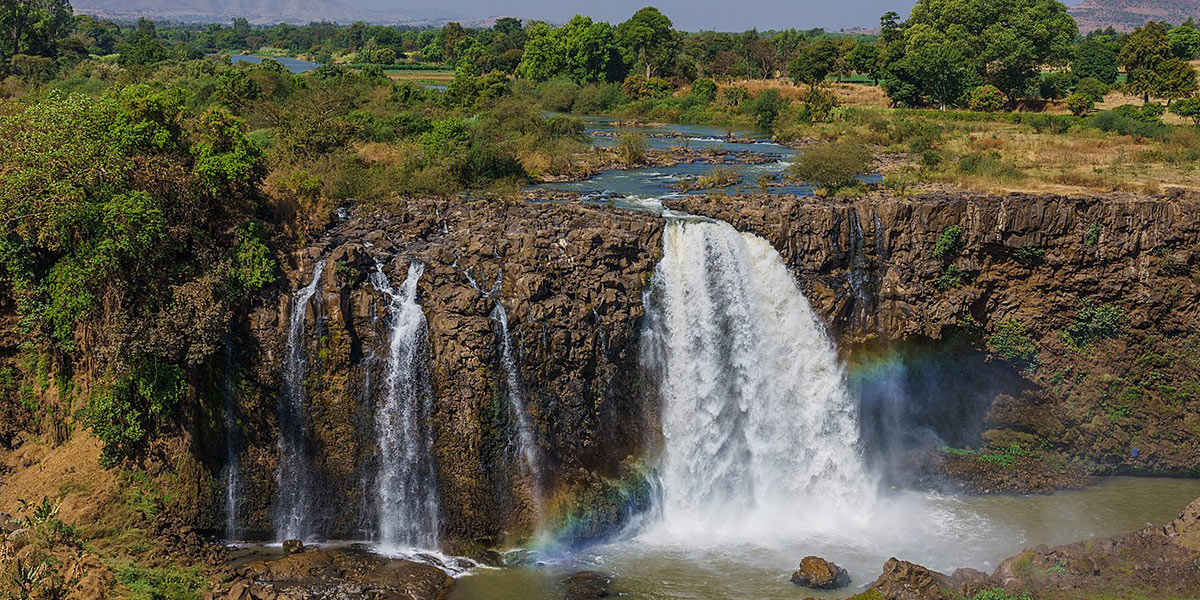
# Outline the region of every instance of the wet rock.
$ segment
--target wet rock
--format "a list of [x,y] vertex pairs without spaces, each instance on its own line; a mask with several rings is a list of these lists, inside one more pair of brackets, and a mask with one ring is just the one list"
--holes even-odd
[[301,540],[291,539],[293,540],[287,540],[282,543],[282,547],[283,551],[289,554],[294,554],[304,552],[305,546]]
[[893,557],[884,564],[882,573],[872,585],[873,589],[883,596],[884,600],[939,600],[949,597],[945,591],[951,586],[949,578],[942,574],[911,562],[899,560]]
[[599,598],[607,598],[613,596],[610,588],[614,579],[611,575],[596,571],[581,571],[572,574],[559,581],[558,587],[562,593],[563,600],[587,600]]
[[801,586],[816,589],[836,589],[850,584],[850,578],[846,570],[829,561],[816,556],[807,556],[802,559],[797,570],[791,575],[791,582]]
[[288,555],[279,559],[254,562],[245,568],[244,575],[263,590],[253,587],[247,588],[252,597],[256,599],[271,593],[290,599],[330,598],[334,600],[399,598],[414,600],[441,600],[453,586],[454,580],[442,570],[430,565],[407,560],[383,557],[359,548],[340,548],[331,550],[313,549],[302,553]]

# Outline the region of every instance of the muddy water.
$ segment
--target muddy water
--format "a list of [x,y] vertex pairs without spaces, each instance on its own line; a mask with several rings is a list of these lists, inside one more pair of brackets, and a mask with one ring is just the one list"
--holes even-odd
[[[764,528],[751,537],[734,532],[671,532],[649,524],[620,541],[571,553],[545,553],[538,565],[478,571],[459,580],[450,600],[547,600],[562,597],[554,584],[568,572],[589,568],[615,575],[614,589],[628,597],[654,600],[797,599],[812,596],[840,599],[860,590],[877,576],[883,562],[894,556],[948,572],[957,567],[972,567],[991,572],[1000,561],[1027,547],[1105,537],[1167,522],[1200,494],[1200,480],[1119,477],[1107,479],[1088,489],[1041,496],[946,497],[903,493],[884,496],[872,513],[859,522],[842,524],[842,531],[810,535],[781,528],[774,535]],[[821,555],[849,569],[852,586],[836,593],[820,593],[792,585],[787,579],[801,557],[810,554]]]

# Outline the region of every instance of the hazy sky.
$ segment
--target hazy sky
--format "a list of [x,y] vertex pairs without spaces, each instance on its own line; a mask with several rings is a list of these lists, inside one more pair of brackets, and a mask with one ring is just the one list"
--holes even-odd
[[483,17],[504,15],[564,22],[577,13],[615,23],[622,21],[639,8],[648,5],[656,6],[671,18],[677,28],[692,31],[707,29],[723,31],[742,31],[756,26],[759,30],[822,27],[831,30],[861,26],[874,27],[883,13],[892,9],[906,16],[916,0],[631,0],[609,0],[602,2],[588,2],[581,0],[440,0],[433,2],[426,0],[342,0],[345,4],[403,14],[409,13],[449,11],[464,17]]

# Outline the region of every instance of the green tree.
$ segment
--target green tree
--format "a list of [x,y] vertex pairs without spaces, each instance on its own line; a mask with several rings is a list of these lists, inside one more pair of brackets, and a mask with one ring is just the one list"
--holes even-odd
[[1196,72],[1188,62],[1177,58],[1172,58],[1159,64],[1155,71],[1154,90],[1154,96],[1167,100],[1168,107],[1175,100],[1192,96],[1197,92],[1197,81]]
[[693,81],[689,95],[701,104],[708,104],[716,100],[718,87],[715,82],[709,78],[701,78]]
[[1083,94],[1091,99],[1093,103],[1101,102],[1110,91],[1109,86],[1102,82],[1094,78],[1089,77],[1080,80],[1075,87],[1075,93]]
[[136,30],[126,38],[125,42],[119,47],[120,59],[121,64],[125,66],[138,65],[149,65],[169,59],[169,52],[157,34],[157,30],[153,22],[143,18],[139,19]]
[[72,16],[73,10],[68,0],[4,0],[0,5],[0,58],[6,63],[18,54],[54,58],[57,54],[57,41],[66,35],[73,23]]
[[877,86],[879,82],[880,62],[880,52],[878,44],[863,42],[859,42],[852,50],[848,57],[848,61],[851,68],[857,73],[871,77]]
[[1173,55],[1177,58],[1184,60],[1192,60],[1200,57],[1200,30],[1196,27],[1193,19],[1189,18],[1186,22],[1171,29],[1168,33],[1168,39]]
[[1034,91],[1038,67],[1045,64],[1064,64],[1070,53],[1072,43],[1078,31],[1075,23],[1058,0],[918,0],[903,28],[902,38],[892,45],[898,48],[886,53],[884,81],[889,94],[903,103],[932,102],[944,106],[960,98],[964,91],[980,83],[991,83],[1005,94],[1011,104]]
[[1123,47],[1118,60],[1127,73],[1127,84],[1131,91],[1143,97],[1143,102],[1148,102],[1151,95],[1156,91],[1159,70],[1172,56],[1171,49],[1167,34],[1168,29],[1165,23],[1150,22],[1142,27],[1136,29],[1130,34]]
[[992,85],[985,85],[974,88],[971,93],[968,102],[969,108],[974,111],[985,112],[997,112],[1003,109],[1005,104],[1005,99],[1001,91]]
[[518,76],[536,81],[547,81],[565,69],[565,44],[554,28],[543,22],[536,22],[529,25],[523,56],[516,72]]
[[1071,69],[1073,74],[1080,79],[1093,78],[1110,86],[1118,80],[1119,71],[1118,54],[1109,43],[1093,38],[1086,38],[1076,47],[1075,54]]
[[563,40],[563,49],[565,53],[565,74],[577,82],[594,82],[621,81],[625,72],[625,63],[618,46],[614,29],[606,22],[593,22],[590,18],[577,15],[559,32]]
[[1082,92],[1076,91],[1065,99],[1066,108],[1074,115],[1081,116],[1088,113],[1094,108],[1095,100],[1087,94]]
[[840,54],[837,44],[828,39],[823,39],[803,47],[797,55],[789,65],[789,74],[796,84],[808,84],[812,90],[823,82],[834,70]]
[[628,49],[645,68],[645,78],[652,79],[654,69],[659,68],[672,61],[677,53],[677,45],[675,41],[675,34],[671,20],[654,7],[645,7],[640,9],[626,21],[617,26],[616,34],[622,46]]

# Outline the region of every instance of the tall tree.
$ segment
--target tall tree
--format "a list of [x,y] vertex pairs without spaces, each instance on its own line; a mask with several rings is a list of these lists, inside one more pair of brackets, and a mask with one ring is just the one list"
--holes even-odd
[[626,21],[617,26],[616,35],[621,44],[630,50],[645,67],[645,76],[649,79],[652,75],[655,66],[659,66],[673,58],[676,51],[673,25],[671,20],[654,7],[643,7]]
[[1,0],[0,5],[0,31],[5,41],[0,43],[0,56],[6,62],[18,54],[25,54],[50,57],[55,57],[56,40],[67,33],[73,22],[72,18],[73,10],[68,0]]
[[840,54],[838,45],[829,39],[822,39],[803,48],[789,66],[789,74],[797,84],[807,84],[814,90],[821,83],[834,71]]
[[1093,78],[1106,84],[1111,85],[1117,81],[1119,73],[1118,58],[1117,51],[1113,49],[1111,43],[1092,37],[1087,37],[1076,48],[1075,57],[1072,63],[1072,73],[1080,79]]
[[1164,63],[1173,57],[1168,37],[1168,26],[1164,23],[1150,22],[1142,27],[1136,29],[1130,34],[1121,51],[1119,61],[1126,71],[1129,88],[1134,92],[1142,96],[1144,102],[1148,102],[1151,94],[1155,92],[1157,85],[1158,71]]

